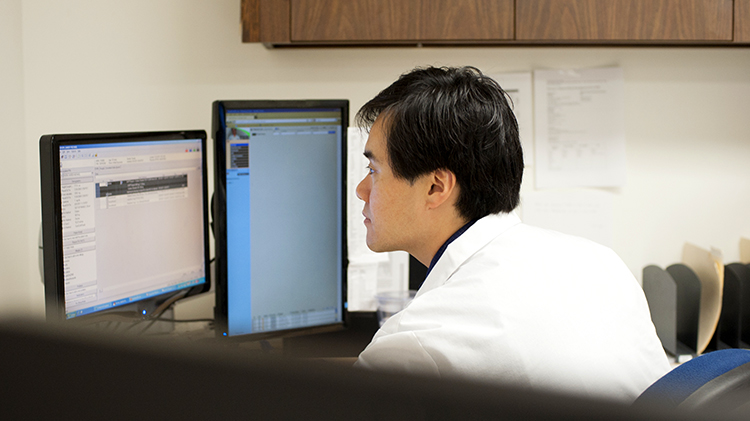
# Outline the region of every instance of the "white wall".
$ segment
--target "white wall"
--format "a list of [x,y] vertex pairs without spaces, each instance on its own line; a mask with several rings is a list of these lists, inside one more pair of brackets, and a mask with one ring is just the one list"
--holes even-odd
[[0,309],[25,308],[34,314],[43,314],[43,290],[36,267],[36,249],[40,212],[38,180],[38,139],[44,133],[210,128],[210,104],[217,99],[278,98],[349,98],[354,111],[399,75],[417,65],[475,65],[487,73],[548,68],[579,68],[618,65],[625,70],[628,185],[615,191],[614,218],[614,247],[638,278],[644,265],[653,263],[665,266],[678,261],[684,241],[722,249],[728,262],[737,261],[740,235],[750,236],[750,126],[747,115],[750,105],[750,48],[534,48],[504,47],[426,48],[324,48],[267,50],[262,45],[240,43],[240,0],[58,0],[3,0],[0,15],[1,118],[3,131],[0,170],[6,182],[0,217],[1,241]]
[[9,314],[27,314],[32,312],[32,295],[30,282],[39,281],[35,273],[29,274],[29,260],[35,252],[37,241],[26,228],[30,218],[26,212],[30,212],[37,217],[40,212],[28,207],[28,196],[34,193],[34,186],[27,176],[26,153],[29,144],[25,135],[22,48],[22,2],[18,0],[2,0],[0,4],[0,180],[2,180],[2,196],[0,207],[0,315]]

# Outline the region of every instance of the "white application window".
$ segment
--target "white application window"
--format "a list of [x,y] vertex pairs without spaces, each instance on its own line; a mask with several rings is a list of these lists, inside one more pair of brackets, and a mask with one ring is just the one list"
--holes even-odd
[[67,318],[73,317],[139,300],[205,282],[203,221],[201,140],[161,141],[62,146],[60,167],[63,235],[63,256]]

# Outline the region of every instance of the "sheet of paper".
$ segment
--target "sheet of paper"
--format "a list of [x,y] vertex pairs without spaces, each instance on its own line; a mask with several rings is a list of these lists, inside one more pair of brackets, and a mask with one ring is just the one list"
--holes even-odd
[[518,73],[503,73],[491,75],[500,85],[511,98],[513,110],[519,127],[519,136],[521,141],[524,154],[524,162],[525,166],[532,166],[534,161],[533,136],[533,105],[532,82],[532,72],[520,72]]
[[408,277],[409,255],[404,252],[387,253],[388,260],[381,262],[362,263],[350,262],[348,269],[348,292],[347,296],[348,306],[348,311],[373,311],[377,310],[376,294],[388,291],[407,291],[409,281]]
[[536,187],[541,188],[564,187],[615,187],[624,185],[626,176],[624,120],[624,85],[622,68],[600,68],[562,71],[556,70],[540,70],[534,72],[534,88],[536,172]]
[[612,248],[613,216],[613,198],[611,193],[596,190],[540,192],[522,194],[520,212],[524,223],[536,226],[586,238]]
[[724,266],[721,251],[714,249],[709,251],[688,243],[683,248],[682,262],[695,272],[701,283],[701,292],[697,350],[698,354],[702,353],[708,345],[717,327],[721,311],[724,279]]
[[348,311],[366,311],[374,305],[374,299],[377,289],[377,273],[378,263],[354,263],[350,262],[347,270],[348,282],[347,297],[348,307]]
[[348,132],[347,181],[348,188],[347,195],[347,245],[349,264],[347,271],[348,279],[347,299],[348,305],[348,311],[376,311],[375,295],[379,292],[408,290],[409,262],[408,254],[404,252],[374,253],[366,246],[366,229],[363,222],[364,218],[362,212],[364,203],[356,197],[356,187],[366,174],[366,168],[368,161],[363,154],[364,148],[367,138],[367,134],[364,130],[350,127]]
[[740,262],[746,264],[750,264],[750,239],[744,238],[740,238]]

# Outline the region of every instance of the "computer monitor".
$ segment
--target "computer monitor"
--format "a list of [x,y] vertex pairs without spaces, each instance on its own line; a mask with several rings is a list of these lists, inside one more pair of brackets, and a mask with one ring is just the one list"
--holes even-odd
[[44,135],[40,140],[43,266],[47,320],[85,321],[110,312],[148,318],[166,301],[206,292],[210,289],[206,153],[206,131],[158,132]]
[[346,256],[345,241],[346,136],[349,116],[347,100],[217,101],[213,103],[212,135],[214,139],[215,165],[214,222],[216,242],[216,329],[219,336],[247,339],[327,331],[343,328],[345,319]]

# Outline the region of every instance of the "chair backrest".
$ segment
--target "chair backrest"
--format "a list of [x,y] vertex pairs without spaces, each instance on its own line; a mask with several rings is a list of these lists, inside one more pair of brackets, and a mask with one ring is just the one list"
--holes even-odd
[[633,405],[653,404],[690,409],[708,407],[721,404],[724,410],[729,410],[728,405],[737,408],[750,403],[750,350],[742,349],[725,349],[704,354],[685,363],[675,368],[654,383],[639,396]]

